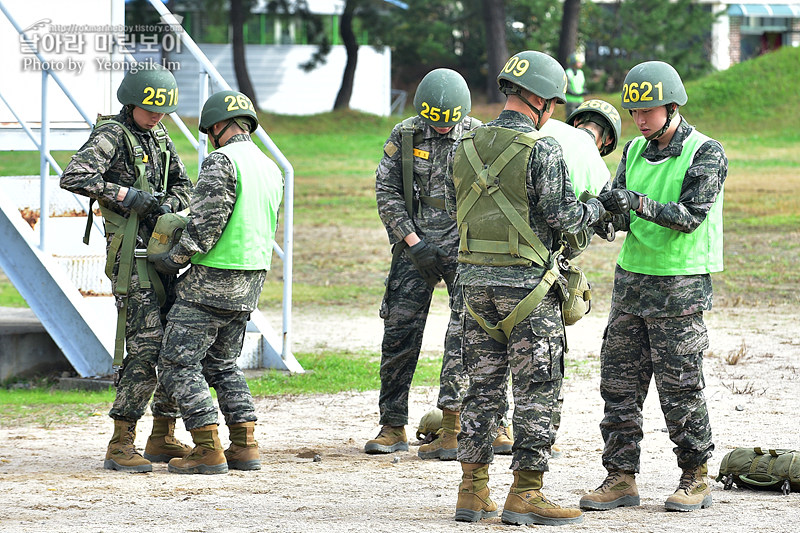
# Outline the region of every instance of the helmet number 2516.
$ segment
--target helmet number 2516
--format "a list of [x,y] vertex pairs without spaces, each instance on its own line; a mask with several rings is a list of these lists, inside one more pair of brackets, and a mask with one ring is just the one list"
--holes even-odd
[[[146,95],[142,101],[142,105],[154,105],[159,107],[168,106],[172,106],[177,103],[178,93],[177,87],[168,91],[164,88],[153,89],[155,88],[148,86],[143,88],[143,93]],[[167,103],[167,96],[169,96],[169,100]]]
[[653,89],[657,89],[658,93],[657,101],[663,100],[663,85],[661,81],[654,85],[653,85],[648,81],[644,81],[639,84],[635,82],[623,85],[623,94],[622,98],[623,102],[645,102],[655,100],[651,94]]

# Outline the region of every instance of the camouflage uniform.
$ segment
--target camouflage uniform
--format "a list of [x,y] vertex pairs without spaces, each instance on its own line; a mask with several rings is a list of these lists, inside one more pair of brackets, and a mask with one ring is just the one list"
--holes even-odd
[[[217,424],[217,411],[208,387],[216,389],[220,409],[228,426],[257,420],[251,394],[243,373],[235,363],[241,352],[249,313],[255,310],[267,274],[267,270],[241,270],[214,268],[194,263],[177,283],[177,300],[169,314],[160,360],[161,379],[180,406],[186,430]],[[204,160],[191,204],[191,219],[179,242],[169,254],[177,264],[186,264],[196,253],[208,253],[219,239],[236,203],[237,172],[233,162],[221,153],[213,152]],[[225,143],[252,142],[248,134],[236,134]]]
[[[658,276],[628,272],[617,265],[610,313],[601,351],[601,393],[605,403],[605,414],[600,426],[604,441],[603,464],[608,471],[638,472],[642,431],[642,407],[653,375],[667,426],[680,467],[686,471],[706,463],[714,448],[707,409],[703,393],[702,354],[708,347],[708,337],[702,314],[712,306],[712,285],[710,274]],[[720,142],[709,140],[699,148],[684,178],[678,203],[661,204],[647,197],[642,197],[642,212],[637,215],[656,224],[686,233],[691,232],[703,222],[721,190],[727,175],[727,160]],[[682,118],[680,124],[666,149],[658,150],[656,141],[651,141],[641,156],[652,162],[680,155],[684,141],[693,128]],[[630,141],[626,146],[613,183],[614,188],[626,188],[626,164]],[[614,217],[616,229],[629,230],[630,214]]]
[[[379,215],[386,228],[391,245],[401,243],[406,235],[415,232],[422,239],[441,248],[447,254],[441,258],[450,301],[451,313],[446,334],[437,407],[459,412],[467,381],[461,363],[461,343],[459,335],[462,311],[461,294],[454,288],[457,265],[458,232],[455,223],[444,210],[420,201],[418,213],[413,220],[407,212],[403,194],[401,146],[401,124],[397,124],[384,146],[384,154],[376,171],[376,196]],[[434,289],[426,282],[408,257],[407,252],[400,255],[387,279],[386,299],[383,304],[384,332],[380,373],[381,387],[379,401],[380,425],[405,426],[408,421],[408,395],[421,348],[423,333]],[[415,119],[415,128],[421,129],[423,139],[415,148],[428,153],[428,158],[414,156],[414,175],[425,184],[426,189],[420,194],[444,200],[444,178],[449,150],[465,131],[480,123],[468,116],[445,135],[439,134],[418,115]],[[414,183],[414,198],[419,198],[420,192],[415,178]]]
[[[507,346],[492,339],[467,312],[463,319],[462,358],[470,381],[461,412],[461,432],[458,438],[458,460],[463,463],[490,463],[493,459],[492,442],[494,438],[497,418],[506,404],[506,376],[510,368],[515,409],[513,415],[514,441],[512,470],[546,471],[549,451],[555,435],[551,419],[561,387],[565,336],[559,301],[551,290],[529,316],[513,328]],[[557,248],[558,232],[577,233],[599,219],[599,207],[577,202],[559,144],[552,137],[543,137],[533,147],[525,177],[530,209],[530,226],[547,249]],[[541,281],[542,269],[537,266],[491,266],[460,263],[458,273],[465,300],[476,313],[487,321],[495,322],[505,317]],[[534,123],[526,116],[515,111],[503,110],[497,119],[486,124],[529,133],[536,130]],[[446,203],[449,214],[456,217],[456,194],[451,173],[446,178]],[[448,164],[452,170],[452,157]]]
[[[164,329],[164,318],[174,297],[175,276],[160,275],[167,294],[167,303],[160,309],[154,289],[141,289],[137,270],[134,266],[131,276],[126,324],[126,354],[114,403],[109,414],[115,420],[137,421],[144,413],[148,402],[155,392],[151,408],[154,417],[176,418],[180,415],[177,406],[165,393],[161,383],[157,381],[156,365]],[[94,130],[88,140],[72,158],[64,172],[60,182],[62,188],[95,199],[105,208],[127,217],[129,210],[116,200],[120,187],[133,187],[136,179],[132,156],[128,152],[124,131],[114,124],[104,124]],[[133,120],[131,112],[127,106],[113,119],[123,124],[137,137],[147,157],[146,176],[154,191],[167,193],[159,202],[177,212],[187,207],[192,184],[171,140],[167,139],[170,161],[167,190],[163,191],[163,165],[157,141],[153,132],[140,129]],[[155,216],[150,216],[141,222],[138,234],[143,243],[147,243],[155,223]],[[113,268],[112,285],[116,287],[119,258],[119,252]],[[113,236],[107,235],[107,247]]]

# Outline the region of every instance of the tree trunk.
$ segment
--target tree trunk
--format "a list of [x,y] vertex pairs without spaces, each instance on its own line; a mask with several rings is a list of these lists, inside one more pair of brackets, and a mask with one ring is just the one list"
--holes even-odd
[[567,65],[567,58],[576,50],[579,20],[580,14],[580,0],[564,0],[561,31],[559,42],[558,55],[557,59],[566,69]]
[[505,7],[504,0],[482,0],[482,4],[485,23],[487,59],[487,67],[488,71],[486,88],[487,102],[492,103],[502,102],[503,98],[497,87],[496,77],[509,57],[509,53],[506,40]]
[[248,96],[258,111],[258,106],[255,91],[248,73],[246,62],[243,29],[244,24],[247,18],[247,14],[243,8],[242,0],[230,0],[230,23],[232,27],[232,44],[234,68],[239,91]]
[[347,58],[341,85],[334,104],[334,109],[348,109],[353,90],[355,73],[357,62],[359,45],[356,40],[352,25],[354,13],[359,0],[347,0],[343,13],[340,20],[339,30],[346,50]]

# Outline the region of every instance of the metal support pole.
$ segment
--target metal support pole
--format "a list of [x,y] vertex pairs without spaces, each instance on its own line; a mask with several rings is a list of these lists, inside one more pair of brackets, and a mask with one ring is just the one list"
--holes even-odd
[[42,70],[41,131],[40,154],[40,207],[39,228],[40,232],[39,243],[39,249],[44,252],[46,251],[46,234],[47,220],[49,216],[49,199],[48,182],[50,167],[48,158],[49,150],[49,125],[47,100],[48,94],[48,80],[49,74],[48,70]]

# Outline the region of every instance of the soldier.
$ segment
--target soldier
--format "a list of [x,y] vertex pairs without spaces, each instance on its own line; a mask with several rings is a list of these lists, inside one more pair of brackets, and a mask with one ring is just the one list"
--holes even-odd
[[[159,271],[176,272],[191,261],[192,265],[177,284],[177,300],[169,314],[159,363],[165,388],[179,404],[186,428],[191,432],[195,447],[186,457],[170,460],[168,467],[169,472],[185,474],[221,474],[233,470],[260,470],[259,449],[254,437],[254,427],[257,419],[251,394],[242,372],[235,363],[241,351],[249,315],[255,309],[270,266],[279,207],[283,191],[283,180],[280,170],[252,141],[250,135],[259,124],[251,99],[237,91],[220,91],[208,98],[202,110],[198,129],[210,137],[216,150],[204,160],[191,200],[191,217],[177,244],[172,249],[149,257]],[[218,414],[208,387],[214,387],[229,431],[231,445],[224,452],[218,436]]]
[[[165,114],[176,110],[178,102],[178,87],[172,74],[158,64],[149,67],[132,69],[125,76],[117,91],[117,97],[124,107],[116,116],[100,116],[88,140],[72,158],[59,181],[62,188],[91,198],[87,234],[92,216],[91,204],[96,200],[103,216],[107,243],[106,274],[110,277],[119,312],[114,364],[116,396],[109,415],[114,421],[114,432],[108,446],[104,464],[105,469],[139,472],[152,472],[152,461],[164,462],[187,453],[191,449],[174,438],[175,418],[180,415],[177,406],[165,393],[161,383],[157,382],[156,366],[164,327],[164,317],[174,296],[174,275],[160,275],[134,250],[148,241],[158,215],[185,209],[192,184],[169,136],[161,121]],[[154,419],[152,433],[147,441],[143,458],[134,446],[137,421],[141,418],[155,390],[151,408]],[[127,358],[121,360],[127,344]]]
[[[539,131],[556,139],[562,147],[564,158],[575,194],[580,198],[596,196],[602,191],[610,189],[610,172],[602,158],[614,151],[621,133],[621,122],[619,114],[612,104],[594,98],[583,103],[567,117],[566,123],[550,118]],[[568,254],[571,260],[587,248],[594,232],[599,232],[604,239],[613,240],[614,236],[604,227],[595,226],[576,236],[569,235],[565,236],[570,247]],[[560,427],[563,389],[553,415],[554,437]],[[551,447],[551,458],[558,458],[561,454],[560,448],[553,443]]]
[[455,224],[444,210],[444,176],[448,151],[457,139],[481,123],[468,115],[471,109],[471,97],[466,82],[460,74],[450,69],[437,69],[428,73],[419,84],[413,101],[418,114],[396,125],[384,146],[384,153],[376,171],[376,196],[379,215],[387,231],[394,252],[380,313],[384,321],[380,375],[381,383],[379,402],[381,428],[376,438],[368,441],[364,449],[367,454],[390,453],[409,449],[404,427],[408,421],[408,395],[421,348],[423,333],[434,288],[444,278],[449,295],[451,311],[445,341],[437,405],[443,412],[443,433],[440,438],[420,449],[422,458],[455,459],[458,418],[466,382],[461,362],[461,341],[458,333],[462,312],[461,298],[454,286],[458,237]]
[[712,505],[707,462],[714,448],[703,388],[702,359],[709,342],[702,312],[712,307],[711,273],[723,270],[722,223],[723,185],[727,175],[727,159],[720,143],[696,131],[677,110],[689,100],[679,75],[667,62],[649,61],[635,66],[626,76],[622,93],[622,107],[628,110],[642,135],[626,144],[611,190],[599,197],[609,211],[615,213],[615,228],[628,232],[617,262],[608,324],[601,349],[601,393],[606,406],[600,427],[605,444],[602,462],[609,474],[599,487],[580,499],[580,508],[602,510],[640,503],[635,475],[640,469],[640,442],[642,438],[642,407],[653,375],[669,433],[682,472],[677,491],[666,499],[667,510],[691,511]]
[[566,123],[587,133],[595,143],[602,157],[610,154],[616,149],[621,133],[621,121],[619,113],[613,105],[603,100],[597,99],[591,99],[580,104],[567,118]]
[[567,77],[566,100],[565,113],[567,117],[581,104],[586,93],[585,86],[585,77],[583,71],[584,58],[582,54],[574,53],[568,57],[567,64],[568,67],[565,72]]
[[564,326],[559,299],[551,288],[558,277],[561,233],[578,233],[601,220],[606,211],[597,199],[577,202],[558,142],[538,132],[551,116],[557,103],[564,103],[566,75],[556,60],[541,52],[525,51],[512,56],[497,77],[500,90],[508,97],[500,117],[466,135],[455,147],[446,181],[446,210],[458,221],[459,239],[458,274],[466,310],[463,322],[463,365],[470,379],[461,414],[461,432],[458,439],[458,457],[463,471],[454,518],[459,521],[474,521],[497,514],[497,505],[489,498],[488,469],[493,459],[492,438],[496,413],[504,406],[507,371],[512,375],[514,446],[511,465],[515,476],[501,516],[504,523],[557,525],[580,522],[583,514],[577,509],[564,509],[546,499],[540,491],[553,437],[552,415],[556,406],[563,375]]

